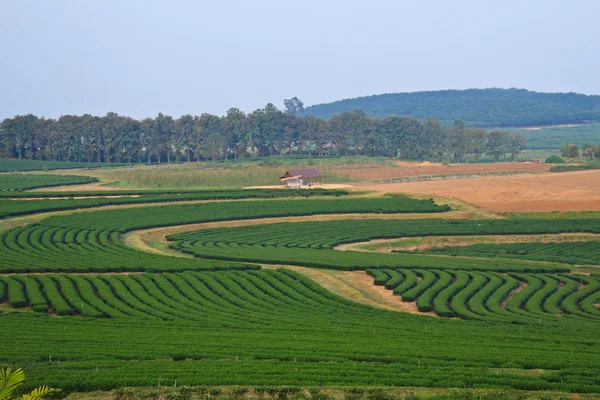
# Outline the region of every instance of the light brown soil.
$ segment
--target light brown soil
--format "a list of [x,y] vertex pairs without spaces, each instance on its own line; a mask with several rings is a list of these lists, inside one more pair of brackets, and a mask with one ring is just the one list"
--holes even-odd
[[311,268],[297,266],[279,265],[264,265],[261,267],[270,269],[279,268],[284,268],[293,270],[303,274],[317,283],[326,289],[346,299],[374,307],[395,311],[407,312],[412,314],[425,315],[437,317],[435,313],[425,313],[419,312],[416,306],[416,302],[403,302],[399,296],[395,296],[392,291],[373,284],[373,278],[362,271],[342,271]]
[[502,308],[506,308],[507,304],[513,296],[528,287],[528,283],[524,281],[520,281],[519,286],[515,289],[502,301],[501,306]]
[[[478,207],[499,212],[509,211],[520,212],[582,211],[588,210],[600,212],[600,170],[560,173],[547,173],[531,175],[500,176],[441,181],[415,182],[392,184],[356,184],[356,189],[371,190],[386,192],[417,194],[430,194],[453,198],[473,204]],[[540,164],[526,164],[524,165],[536,167]]]
[[512,172],[523,172],[538,173],[548,171],[551,165],[540,163],[520,163],[516,162],[475,164],[455,164],[445,165],[437,163],[422,164],[397,161],[393,163],[399,166],[397,167],[365,166],[347,167],[335,167],[336,174],[345,175],[358,179],[372,181],[396,178],[440,175],[461,174],[491,173]]
[[398,161],[393,161],[394,164],[401,167],[424,167],[428,166],[433,167],[439,167],[443,166],[443,163],[425,161],[420,163],[416,162]]

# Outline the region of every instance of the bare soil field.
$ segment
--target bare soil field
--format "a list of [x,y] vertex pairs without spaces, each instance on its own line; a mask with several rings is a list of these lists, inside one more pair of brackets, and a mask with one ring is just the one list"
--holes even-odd
[[[429,194],[457,199],[485,209],[501,212],[511,211],[518,212],[583,211],[587,210],[600,211],[600,171],[596,170],[561,173],[544,173],[528,175],[498,176],[451,180],[386,184],[374,184],[364,183],[354,185],[357,189],[378,191],[390,193]],[[522,164],[528,167],[548,167],[542,164]]]
[[546,172],[551,168],[552,164],[534,163],[508,163],[466,164],[455,164],[445,165],[437,163],[411,163],[398,161],[394,163],[399,167],[364,166],[350,167],[335,167],[335,173],[342,175],[346,175],[352,178],[356,179],[372,181],[404,177],[411,177],[441,175],[462,174],[491,173],[508,172],[524,172],[535,173]]

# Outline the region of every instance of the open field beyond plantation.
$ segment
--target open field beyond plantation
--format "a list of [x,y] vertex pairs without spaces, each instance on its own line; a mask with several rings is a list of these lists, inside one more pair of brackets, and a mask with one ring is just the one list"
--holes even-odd
[[482,177],[478,178],[390,184],[380,184],[364,183],[353,185],[358,189],[386,192],[444,196],[461,200],[479,207],[499,212],[536,212],[600,210],[600,171],[580,171],[567,173],[549,173],[525,175]]
[[378,165],[358,167],[346,167],[340,166],[334,170],[339,174],[346,175],[355,179],[371,181],[385,180],[394,178],[427,176],[446,175],[473,174],[498,173],[520,172],[525,173],[535,173],[548,171],[552,165],[540,163],[496,163],[474,164],[456,164],[444,165],[440,163],[431,163],[427,162],[419,163],[410,163],[396,161],[393,167],[389,167]]

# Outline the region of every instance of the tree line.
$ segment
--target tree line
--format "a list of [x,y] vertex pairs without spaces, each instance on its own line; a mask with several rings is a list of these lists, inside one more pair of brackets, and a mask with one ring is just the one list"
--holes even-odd
[[[595,158],[600,160],[600,145],[596,145],[588,142],[583,145],[581,150],[581,154],[586,160],[590,161]],[[580,153],[580,149],[576,144],[572,144],[566,143],[564,147],[561,148],[561,153],[563,157],[575,158],[579,157]]]
[[324,156],[347,155],[389,156],[413,160],[435,160],[451,162],[476,162],[486,155],[496,160],[509,157],[512,161],[526,145],[526,139],[517,132],[495,131],[489,133],[482,129],[468,128],[463,120],[457,119],[451,128],[445,128],[437,118],[432,117],[422,120],[406,116],[390,116],[382,119],[369,117],[361,110],[340,113],[327,120],[310,115],[303,116],[304,110],[302,102],[295,97],[284,101],[285,108],[281,110],[271,103],[262,108],[247,114],[237,108],[230,108],[223,117],[206,113],[199,116],[185,115],[177,118],[159,113],[156,117],[138,120],[111,112],[102,117],[89,115],[64,115],[57,119],[39,117],[29,114],[4,119],[0,125],[0,157],[7,158],[66,161],[119,163],[123,162],[154,163],[231,159],[280,155]]

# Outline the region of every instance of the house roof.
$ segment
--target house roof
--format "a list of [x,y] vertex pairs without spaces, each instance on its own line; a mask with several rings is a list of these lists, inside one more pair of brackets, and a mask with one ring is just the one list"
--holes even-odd
[[295,169],[291,170],[288,170],[284,175],[280,177],[280,179],[292,177],[311,178],[317,178],[324,177],[324,175],[317,170],[315,169]]

